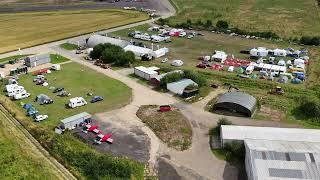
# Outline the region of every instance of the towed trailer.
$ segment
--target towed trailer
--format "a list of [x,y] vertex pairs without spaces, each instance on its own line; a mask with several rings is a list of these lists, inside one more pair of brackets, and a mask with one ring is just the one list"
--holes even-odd
[[69,117],[65,119],[61,120],[60,124],[55,130],[56,133],[60,134],[64,131],[68,129],[71,130],[84,123],[90,123],[92,115],[86,112],[82,112],[82,113]]

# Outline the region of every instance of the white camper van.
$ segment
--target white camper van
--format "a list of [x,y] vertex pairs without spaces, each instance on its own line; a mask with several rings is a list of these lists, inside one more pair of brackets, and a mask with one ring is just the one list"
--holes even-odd
[[24,89],[24,91],[20,93],[14,94],[13,98],[16,100],[20,100],[26,98],[30,96],[30,93],[27,93]]
[[13,87],[12,89],[7,89],[7,96],[11,97],[15,95],[16,94],[21,93],[26,90],[24,88],[23,86],[15,86],[17,87]]
[[68,105],[70,108],[74,108],[86,105],[87,103],[83,97],[77,97],[70,99]]

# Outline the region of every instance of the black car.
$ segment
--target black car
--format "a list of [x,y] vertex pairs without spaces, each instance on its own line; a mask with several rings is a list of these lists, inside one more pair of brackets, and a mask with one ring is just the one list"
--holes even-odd
[[55,93],[60,92],[64,90],[64,88],[62,86],[61,88],[57,88],[52,92]]

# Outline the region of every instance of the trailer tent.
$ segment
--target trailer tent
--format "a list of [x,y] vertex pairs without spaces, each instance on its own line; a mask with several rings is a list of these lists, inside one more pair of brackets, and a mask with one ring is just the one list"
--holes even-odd
[[91,117],[92,117],[91,114],[90,114],[86,112],[82,112],[82,113],[69,117],[65,119],[61,120],[60,127],[62,129],[72,129],[77,126],[81,124],[79,123],[83,123],[87,121],[90,121]]

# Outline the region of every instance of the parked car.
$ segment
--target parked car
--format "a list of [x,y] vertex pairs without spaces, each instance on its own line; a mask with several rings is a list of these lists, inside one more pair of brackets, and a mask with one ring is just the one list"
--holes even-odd
[[56,88],[53,92],[53,93],[57,93],[63,91],[65,89],[62,87],[58,88]]
[[103,97],[99,96],[94,96],[91,100],[90,102],[93,103],[98,102],[103,100]]
[[38,115],[36,116],[35,117],[35,121],[38,122],[42,121],[48,118],[48,115]]
[[104,69],[109,69],[110,67],[110,66],[106,64],[102,64],[100,67]]
[[19,93],[14,95],[13,98],[16,100],[20,100],[26,98],[28,98],[30,95],[30,93],[28,93],[25,91],[21,93]]
[[41,85],[45,83],[46,81],[43,79],[39,79],[36,81],[36,85]]
[[77,49],[76,54],[82,54],[84,52],[82,50],[78,50]]
[[56,95],[62,97],[67,97],[71,95],[72,94],[64,90],[62,91],[61,91]]
[[199,64],[195,67],[205,69],[207,67],[206,64],[201,64],[203,63]]

